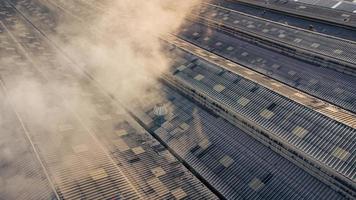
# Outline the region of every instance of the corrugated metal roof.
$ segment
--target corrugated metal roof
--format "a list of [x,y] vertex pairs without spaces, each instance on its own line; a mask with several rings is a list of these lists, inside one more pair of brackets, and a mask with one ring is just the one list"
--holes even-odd
[[[329,59],[334,59],[346,63],[351,66],[355,67],[356,59],[354,52],[356,52],[356,44],[351,41],[342,40],[337,38],[326,35],[322,35],[317,33],[289,26],[260,18],[236,11],[210,4],[205,4],[199,8],[200,12],[199,16],[210,23],[222,24],[233,29],[272,41],[282,45],[303,50],[318,55],[325,56]],[[222,18],[229,15],[229,19],[225,20]],[[238,19],[240,23],[233,23]],[[337,49],[340,53],[333,52]],[[300,41],[295,42],[296,38]],[[220,13],[215,16],[214,13]],[[267,31],[261,31],[263,30],[269,30]],[[283,37],[280,37],[282,33]]]
[[[13,102],[18,110],[18,115],[23,117],[29,136],[33,142],[34,149],[38,150],[38,159],[44,163],[45,168],[49,175],[49,179],[53,182],[60,199],[171,199],[184,197],[194,199],[218,199],[215,195],[208,189],[168,152],[126,113],[122,107],[113,103],[111,98],[98,89],[94,82],[88,81],[83,84],[83,76],[74,71],[69,61],[60,56],[57,51],[47,40],[4,1],[0,1],[0,16],[7,19],[0,26],[0,47],[2,56],[12,57],[10,67],[0,62],[0,71],[5,85],[10,87],[18,84],[17,80],[22,80],[24,73],[29,72],[27,78],[40,83],[38,89],[48,98],[43,101],[50,106],[46,110],[45,120],[34,120],[32,106],[23,106],[23,102],[19,101]],[[29,158],[15,160],[18,167],[29,165],[25,172],[33,172],[26,177],[34,177],[40,176],[40,181],[18,182],[13,187],[19,184],[15,194],[17,198],[8,199],[54,199],[42,172],[37,172],[38,166],[32,164],[33,156]],[[71,92],[57,92],[51,83],[58,81],[81,89],[75,92],[75,95],[82,96],[92,103],[89,107],[84,106],[77,110],[67,105],[67,97],[73,97]],[[38,10],[38,2],[27,4],[34,1],[21,1],[31,11]],[[5,26],[12,26],[14,21],[17,25],[7,33],[3,31]],[[27,191],[20,184],[33,184],[31,189]],[[0,191],[0,198],[8,197],[1,186]],[[21,31],[17,31],[18,26],[28,33],[23,37]],[[21,138],[26,137],[20,128]],[[29,54],[41,54],[30,58]],[[25,148],[23,152],[31,152],[29,148]],[[7,129],[6,135],[11,133],[11,129]],[[13,37],[8,35],[14,30]],[[28,195],[27,198],[20,195]],[[6,134],[1,133],[0,137]]]
[[[356,149],[356,133],[355,129],[335,121],[290,100],[262,87],[254,90],[256,84],[236,75],[236,79],[240,79],[245,81],[233,82],[221,76],[210,72],[206,69],[202,63],[199,66],[192,69],[188,68],[174,76],[181,82],[201,93],[213,99],[217,102],[225,106],[233,112],[238,113],[267,130],[272,134],[283,140],[286,144],[294,146],[300,151],[305,153],[315,160],[319,162],[355,183],[356,175],[355,167]],[[351,153],[349,157],[344,160],[332,153],[338,148],[342,148]],[[304,137],[299,137],[292,132],[298,125],[308,131]],[[247,106],[241,106],[235,99],[239,97],[247,97],[251,100]],[[217,84],[222,84],[228,87],[223,92],[219,93],[211,88]],[[210,77],[198,82],[191,78],[197,73],[209,76]],[[272,101],[277,105],[272,111],[266,110]],[[259,114],[266,112],[274,114],[263,115]]]
[[[169,88],[163,87],[164,92],[160,92],[162,97],[161,101],[168,102],[174,106],[173,112],[179,112],[175,119],[166,121],[162,126],[155,131],[156,135],[161,139],[174,151],[180,156],[216,189],[228,199],[312,199],[343,199],[339,194],[307,173],[257,141],[241,130],[229,123],[208,113]],[[173,131],[183,124],[188,124],[189,128],[180,132]],[[143,110],[147,113],[151,113],[152,107],[143,103]],[[142,97],[142,102],[145,102],[146,97]]]
[[[353,86],[356,84],[356,78],[353,76],[327,68],[321,68],[289,57],[270,50],[265,49],[251,44],[240,39],[225,35],[216,31],[209,31],[211,39],[211,42],[205,42],[200,39],[195,40],[190,36],[192,31],[199,30],[201,33],[209,30],[200,25],[195,25],[189,25],[191,30],[179,35],[188,41],[207,49],[212,48],[215,41],[222,41],[236,47],[233,52],[228,51],[227,46],[217,49],[213,49],[214,53],[218,54],[229,59],[277,80],[308,93],[351,111],[356,113],[356,87]],[[248,52],[249,56],[242,56],[243,52]]]

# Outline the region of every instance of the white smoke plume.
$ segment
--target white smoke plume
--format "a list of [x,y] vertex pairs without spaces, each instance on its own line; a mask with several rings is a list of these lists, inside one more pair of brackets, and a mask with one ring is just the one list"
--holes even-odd
[[[86,67],[102,85],[106,89],[113,93],[122,101],[127,103],[138,97],[155,85],[158,77],[168,69],[170,62],[161,48],[159,36],[175,32],[184,22],[184,18],[190,13],[192,8],[200,3],[200,0],[134,0],[92,1],[91,14],[89,18],[76,13],[71,13],[82,19],[74,18],[53,5],[58,3],[65,10],[69,7],[78,6],[77,2],[85,2],[85,0],[32,0],[48,7],[50,11],[49,15],[54,15],[58,19],[57,23],[56,32],[49,32],[50,28],[46,29],[46,23],[39,26],[40,21],[33,14],[29,19],[51,39],[58,42],[59,46],[72,58]],[[38,73],[32,66],[26,63],[26,68],[32,68],[28,72],[1,74],[9,77],[4,79],[9,91],[7,95],[29,129],[29,133],[32,139],[40,145],[39,149],[43,152],[61,157],[61,153],[66,154],[61,142],[66,143],[66,136],[57,133],[59,124],[69,122],[75,123],[70,113],[66,112],[62,103],[63,99],[57,97],[64,96],[69,105],[76,112],[83,112],[83,110],[96,110],[95,105],[87,99],[80,96],[82,92],[80,86],[73,86],[64,81],[51,79],[51,74],[47,73],[46,82],[32,77],[32,73]],[[13,188],[3,186],[11,181],[11,185],[22,185],[21,181],[32,190],[28,177],[15,176],[7,182],[0,176],[0,193],[7,192],[14,194]],[[87,135],[78,133],[68,138],[68,149],[72,148],[71,144],[90,143]],[[0,56],[0,68],[10,72],[13,65],[22,59],[11,60],[12,64],[5,62],[7,55]],[[11,31],[21,33],[27,28],[21,23],[16,23],[11,27]],[[72,161],[66,157],[58,158],[58,167],[69,168],[66,161]],[[59,52],[54,61],[62,65],[69,64]],[[43,64],[38,57],[33,56],[39,66]],[[11,129],[7,126],[0,129],[7,132]],[[5,158],[11,155],[5,152],[0,157]],[[6,143],[0,143],[1,149],[5,149]],[[53,70],[48,72],[61,73],[59,66],[57,71]],[[88,159],[88,162],[100,162],[95,159]],[[41,68],[54,68],[45,64]],[[25,14],[29,16],[26,8],[22,8]],[[21,160],[21,155],[16,155],[16,159]],[[38,133],[32,130],[40,130],[44,133]],[[16,43],[9,38],[9,43]],[[78,84],[85,81],[78,80]],[[69,8],[66,12],[72,12]],[[6,31],[0,33],[6,35]],[[47,133],[46,137],[40,137]],[[4,112],[4,116],[8,115]]]
[[72,35],[67,39],[66,48],[69,53],[86,66],[94,76],[104,87],[124,101],[130,102],[134,96],[146,91],[152,86],[160,75],[168,69],[170,63],[162,49],[159,37],[160,36],[174,32],[184,24],[185,18],[201,0],[149,0],[145,1],[139,0],[115,0],[100,5],[100,14],[93,14],[88,22],[62,23],[57,30],[62,33],[70,32]]

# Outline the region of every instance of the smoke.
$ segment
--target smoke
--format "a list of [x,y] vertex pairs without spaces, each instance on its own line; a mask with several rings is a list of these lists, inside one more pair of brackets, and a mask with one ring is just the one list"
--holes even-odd
[[127,102],[131,102],[133,97],[140,93],[147,92],[162,74],[169,68],[170,62],[162,48],[159,37],[177,31],[184,23],[185,18],[201,0],[149,0],[145,1],[139,0],[117,0],[101,5],[99,14],[95,14],[89,17],[87,22],[69,23],[65,22],[60,25],[57,30],[62,33],[71,32],[71,38],[67,37],[66,50],[80,63],[84,63],[86,68],[89,70],[105,89],[111,92],[121,100]]
[[[77,13],[71,13],[78,16],[80,20],[60,11],[53,3],[62,5],[64,9],[78,5],[79,0],[32,0],[47,6],[56,20],[55,29],[50,24],[46,29],[46,23],[39,26],[49,38],[59,43],[61,48],[73,59],[78,63],[82,64],[104,88],[112,93],[127,105],[144,93],[157,86],[157,79],[170,67],[170,60],[162,48],[159,37],[177,31],[184,23],[184,19],[201,0],[118,0],[105,2],[95,1],[93,5],[100,3],[100,6],[91,6],[91,16],[81,16]],[[92,166],[101,165],[95,155],[91,145],[92,141],[85,130],[75,130],[76,134],[65,134],[66,125],[71,124],[76,128],[81,126],[77,119],[73,119],[72,113],[68,112],[68,107],[78,113],[90,113],[86,116],[93,116],[97,110],[95,102],[81,95],[86,92],[80,85],[86,81],[82,79],[74,80],[79,85],[73,85],[64,80],[52,78],[57,76],[52,74],[76,73],[71,70],[68,62],[60,52],[52,59],[53,66],[47,61],[42,62],[35,52],[29,53],[43,71],[48,71],[44,74],[40,74],[29,61],[20,66],[14,64],[23,62],[24,58],[10,59],[5,55],[0,57],[0,68],[7,72],[5,79],[9,98],[28,128],[30,137],[38,144],[38,148],[44,155],[55,155],[57,160],[56,166],[71,171],[75,158],[68,155],[68,151],[72,151],[73,147],[88,144],[88,153],[94,155],[80,161]],[[27,185],[33,191],[31,181],[36,182],[38,178],[18,175],[6,180],[13,185]],[[17,36],[29,27],[20,22],[12,24],[11,31]],[[0,178],[0,195],[6,192],[16,194],[14,187],[2,187],[6,183]],[[4,150],[0,157],[15,160],[22,160],[21,154],[11,155]],[[13,127],[0,127],[0,134],[5,138],[5,134],[1,132],[11,132]],[[62,181],[56,174],[52,174],[57,183]],[[74,170],[71,178],[82,179],[81,175],[75,176]],[[60,97],[65,97],[68,106],[64,105]],[[6,136],[16,144],[15,137],[11,136]],[[1,149],[5,146],[9,144],[0,142]],[[51,166],[49,172],[53,173],[55,167]],[[40,21],[29,18],[38,25]],[[9,39],[8,45],[16,42]],[[11,66],[15,66],[16,70],[11,70]],[[4,121],[0,114],[0,123]],[[4,30],[0,35],[7,35]],[[5,116],[12,111],[5,111]],[[78,78],[77,73],[71,77]],[[57,30],[54,32],[46,32],[50,30]],[[14,117],[13,122],[19,120]],[[90,127],[96,126],[90,123]],[[66,66],[65,70],[61,66]],[[26,137],[22,135],[16,137]],[[11,148],[16,149],[16,145]]]

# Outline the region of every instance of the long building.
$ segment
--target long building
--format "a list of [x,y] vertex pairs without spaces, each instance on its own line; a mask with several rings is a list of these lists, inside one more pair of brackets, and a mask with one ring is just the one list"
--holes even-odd
[[[242,12],[224,4],[202,3],[187,16],[186,23],[177,32],[161,37],[162,50],[173,65],[162,75],[157,83],[145,93],[137,94],[136,100],[129,103],[122,101],[96,79],[91,68],[86,68],[85,60],[78,61],[63,45],[71,35],[71,30],[65,29],[58,32],[56,28],[60,19],[78,21],[78,27],[84,29],[97,13],[105,12],[105,5],[110,5],[111,1],[59,0],[0,0],[0,99],[0,170],[0,199],[203,199],[356,199],[356,96],[355,59],[354,54],[355,42],[332,35],[323,34]],[[267,1],[267,6],[280,9],[280,15],[284,5],[303,5],[306,10],[320,1]],[[349,12],[343,8],[344,2],[337,3],[332,13]],[[350,27],[352,18],[343,22],[323,20]],[[316,5],[319,10],[328,9],[326,5]],[[315,16],[304,14],[304,18],[315,19]]]
[[[1,85],[2,97],[6,96],[7,101],[1,104],[9,106],[2,109],[4,117],[0,126],[5,133],[1,132],[3,138],[1,146],[5,153],[1,155],[1,181],[2,186],[0,192],[1,199],[154,199],[218,199],[215,195],[206,187],[166,150],[157,151],[157,141],[153,138],[119,105],[101,91],[95,84],[83,80],[81,75],[76,72],[69,60],[65,62],[60,58],[56,57],[57,53],[55,48],[47,41],[6,2],[1,2],[2,13],[1,17],[1,59],[10,63],[1,62]],[[80,109],[70,104],[72,98],[82,97],[95,105],[84,107],[92,110]],[[29,90],[40,93],[35,96],[31,94],[18,94],[13,92],[24,75],[29,82],[19,88],[25,93]],[[85,88],[80,93],[67,90],[58,90],[54,88],[55,81],[59,84],[65,83],[73,89]],[[16,101],[15,95],[24,95],[29,103]],[[35,114],[37,106],[46,109],[46,113]],[[13,131],[14,136],[9,136],[9,130]],[[37,105],[37,101],[47,105]],[[11,25],[16,21],[16,28]],[[17,124],[12,129],[10,124]]]
[[[273,50],[267,49],[262,46],[252,44],[242,38],[234,38],[233,36],[224,34],[215,29],[210,29],[202,25],[193,24],[189,24],[185,30],[178,35],[183,39],[206,49],[234,62],[236,62],[246,67],[298,89],[350,111],[356,112],[356,93],[355,88],[356,80],[354,76],[342,73],[329,68],[323,68],[300,60],[294,59],[289,56]],[[204,34],[209,31],[209,35]]]
[[[192,99],[177,92],[168,87],[164,88],[139,100],[142,101],[138,117],[154,134],[158,138],[181,158],[191,166],[194,170],[208,181],[223,196],[227,199],[296,199],[300,198],[305,199],[343,199],[342,195],[331,191],[329,187],[304,171],[292,162],[257,141],[245,132],[252,131],[245,127],[242,129],[236,127],[222,118],[211,112],[203,110],[204,104],[196,105]],[[164,122],[158,123],[146,123],[157,119],[153,111],[156,104],[163,104],[169,112]],[[181,66],[178,61],[176,66]]]
[[[176,69],[173,73],[173,78],[176,83],[187,89],[185,90],[198,97],[207,104],[212,104],[218,112],[236,119],[252,126],[258,131],[257,136],[268,142],[273,146],[283,151],[288,151],[296,159],[306,163],[323,177],[330,176],[329,180],[334,182],[337,185],[352,193],[354,189],[353,158],[350,152],[354,152],[354,150],[344,148],[348,147],[353,148],[354,141],[349,139],[355,134],[355,129],[342,123],[339,123],[311,109],[284,97],[273,91],[248,79],[244,78],[239,75],[229,73],[230,71],[207,63],[205,59],[196,61],[188,56],[188,60],[194,60],[188,67],[181,67]],[[334,126],[340,126],[338,134],[334,134]],[[327,166],[334,169],[327,169],[319,170]],[[340,181],[334,181],[334,177],[340,178]],[[331,142],[325,144],[326,140]],[[344,172],[339,171],[341,168]]]
[[[355,61],[354,55],[355,43],[351,41],[345,40],[290,26],[259,18],[239,12],[211,4],[207,4],[199,8],[196,12],[199,13],[197,17],[202,23],[219,28],[233,34],[245,34],[260,42],[272,47],[276,46],[279,48],[284,47],[283,51],[288,52],[289,50],[291,54],[298,54],[299,57],[303,57],[309,61],[322,65],[326,65],[329,67],[334,66],[345,72],[354,71],[355,67],[354,65]],[[327,65],[322,62],[327,60]]]
[[290,14],[295,15],[302,17],[323,21],[352,28],[353,30],[356,26],[356,20],[355,16],[356,4],[350,1],[336,0],[322,0],[318,1],[310,0],[276,0],[278,1],[270,0],[232,0],[256,6],[274,10],[282,12],[288,15]]

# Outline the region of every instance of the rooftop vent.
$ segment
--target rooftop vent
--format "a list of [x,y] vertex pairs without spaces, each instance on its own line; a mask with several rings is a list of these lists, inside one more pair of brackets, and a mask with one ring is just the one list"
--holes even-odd
[[153,112],[155,116],[155,123],[160,126],[162,124],[165,122],[165,116],[166,116],[168,112],[166,106],[164,104],[160,103],[156,105],[155,106],[153,110]]

